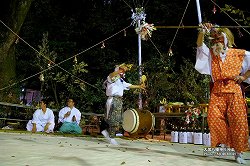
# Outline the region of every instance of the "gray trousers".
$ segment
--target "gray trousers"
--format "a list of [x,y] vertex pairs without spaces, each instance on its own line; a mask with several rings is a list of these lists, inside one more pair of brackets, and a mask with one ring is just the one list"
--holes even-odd
[[[107,121],[109,125],[109,129],[108,130],[111,137],[114,137],[116,133],[120,131],[122,128],[122,123],[123,115],[122,108],[123,102],[122,97],[117,96],[113,96],[112,99],[110,106],[107,107],[107,109],[106,116],[105,116]],[[109,111],[108,109],[109,107]]]

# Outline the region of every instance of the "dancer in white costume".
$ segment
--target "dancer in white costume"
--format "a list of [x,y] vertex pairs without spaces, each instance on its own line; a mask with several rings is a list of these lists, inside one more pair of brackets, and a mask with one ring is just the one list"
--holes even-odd
[[108,97],[106,104],[106,106],[105,121],[102,122],[101,127],[101,132],[108,140],[111,144],[118,144],[113,138],[116,134],[116,133],[120,131],[122,127],[122,107],[123,101],[122,97],[124,92],[124,90],[128,90],[132,88],[146,89],[144,84],[140,85],[133,85],[124,81],[125,72],[129,70],[132,66],[133,65],[122,64],[117,66],[116,65],[115,71],[109,74],[106,81],[105,80],[106,88],[106,94]]

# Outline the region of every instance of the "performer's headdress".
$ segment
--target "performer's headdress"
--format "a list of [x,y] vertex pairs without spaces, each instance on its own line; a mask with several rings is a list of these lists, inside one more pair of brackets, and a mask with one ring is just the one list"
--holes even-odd
[[125,69],[125,67],[127,71],[131,70],[131,69],[133,65],[134,64],[127,64],[123,63],[119,65],[116,65],[115,70],[116,71],[118,71],[120,68]]
[[210,33],[206,33],[206,37],[207,36],[209,40],[208,43],[209,41],[209,46],[211,46],[215,43],[217,43],[221,41],[221,39],[219,38],[223,37],[224,41],[224,46],[227,47],[232,48],[230,47],[236,46],[234,42],[234,36],[232,32],[227,28],[222,28],[216,25],[208,32]]
[[231,47],[236,46],[234,42],[234,36],[231,31],[227,28],[226,28],[214,27],[216,28],[212,28],[210,32],[211,35],[209,36],[214,39],[211,40],[214,40],[215,38],[215,40],[222,35],[224,36],[224,41],[226,46]]

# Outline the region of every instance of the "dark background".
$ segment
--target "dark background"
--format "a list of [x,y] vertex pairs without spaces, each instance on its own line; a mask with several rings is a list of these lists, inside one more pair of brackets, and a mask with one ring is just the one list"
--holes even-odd
[[[156,26],[178,26],[182,17],[183,19],[182,26],[194,26],[198,25],[198,19],[195,0],[100,0],[75,0],[71,1],[65,0],[35,0],[32,4],[19,35],[36,49],[41,43],[43,33],[48,32],[50,44],[50,49],[56,52],[58,56],[56,62],[57,63],[73,56],[87,49],[87,51],[77,56],[79,62],[83,61],[89,66],[85,68],[89,71],[80,78],[94,85],[105,80],[108,74],[113,71],[115,65],[120,64],[124,62],[138,65],[138,38],[133,25],[126,30],[126,37],[123,30],[121,33],[115,34],[131,24],[131,9],[144,6],[146,15],[146,22],[152,23]],[[179,29],[175,39],[173,40],[177,29],[159,29],[153,32],[151,40],[146,41],[142,41],[142,64],[145,65],[144,73],[156,73],[160,70],[158,62],[162,62],[162,66],[169,66],[174,73],[180,72],[180,66],[186,63],[183,58],[188,59],[195,64],[195,58],[197,31],[195,28]],[[222,12],[219,7],[223,8],[228,4],[240,9],[249,15],[247,0],[213,0],[219,6],[215,6],[210,0],[200,0],[202,17],[204,22],[211,22],[220,25],[224,25],[237,26],[234,20],[240,17],[229,13],[232,18]],[[17,80],[20,80],[40,71],[34,65],[34,61],[36,57],[34,50],[22,42],[19,41],[16,47],[17,67]],[[232,30],[235,35],[235,42],[238,48],[250,50],[249,40],[249,32],[245,32],[242,28],[233,28]],[[4,16],[8,15],[8,0],[4,0],[0,2],[0,17],[2,21],[7,23],[9,21]],[[38,77],[33,77],[25,82],[25,87],[39,90],[41,86]],[[93,95],[102,96],[105,100],[104,90],[99,86],[99,91],[95,89],[89,94],[88,101]],[[74,63],[72,59],[60,65],[67,70]],[[167,54],[171,44],[172,43],[173,56],[169,58]],[[105,48],[101,50],[101,44],[95,45],[104,40]],[[133,80],[128,74],[129,81],[135,81],[136,75]],[[188,2],[189,4],[184,16],[183,15]],[[213,11],[214,5],[217,11],[214,15]],[[156,96],[161,97],[162,93]],[[182,98],[172,98],[175,100]],[[105,102],[101,101],[103,106]],[[94,101],[91,106],[95,105]],[[240,22],[241,26],[244,23]]]

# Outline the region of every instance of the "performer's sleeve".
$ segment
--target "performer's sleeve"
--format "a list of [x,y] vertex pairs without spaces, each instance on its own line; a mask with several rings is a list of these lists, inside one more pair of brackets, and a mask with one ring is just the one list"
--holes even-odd
[[79,125],[81,118],[81,113],[77,108],[76,117],[76,121]]
[[129,87],[133,84],[128,83],[124,81],[123,83],[124,89],[125,90],[129,90],[130,88]]
[[113,83],[113,82],[110,77],[109,75],[107,78],[107,82],[109,83]]
[[52,124],[56,123],[55,122],[54,114],[52,110],[49,109],[50,113],[50,116],[48,122]]
[[210,58],[209,52],[209,48],[203,43],[204,44],[200,47],[197,47],[196,57],[196,61],[195,68],[198,72],[202,74],[206,74],[211,75]]
[[38,124],[40,122],[39,117],[39,112],[40,111],[36,110],[33,115],[32,123],[34,123]]
[[65,112],[64,114],[64,108],[60,110],[59,113],[58,122],[62,122],[63,124],[64,120],[63,122],[64,116]]
[[[243,59],[242,71],[243,75],[246,71],[250,70],[250,52],[248,51],[246,51],[245,54],[244,61]],[[244,82],[248,83],[249,85],[250,83],[250,78],[247,78]]]

